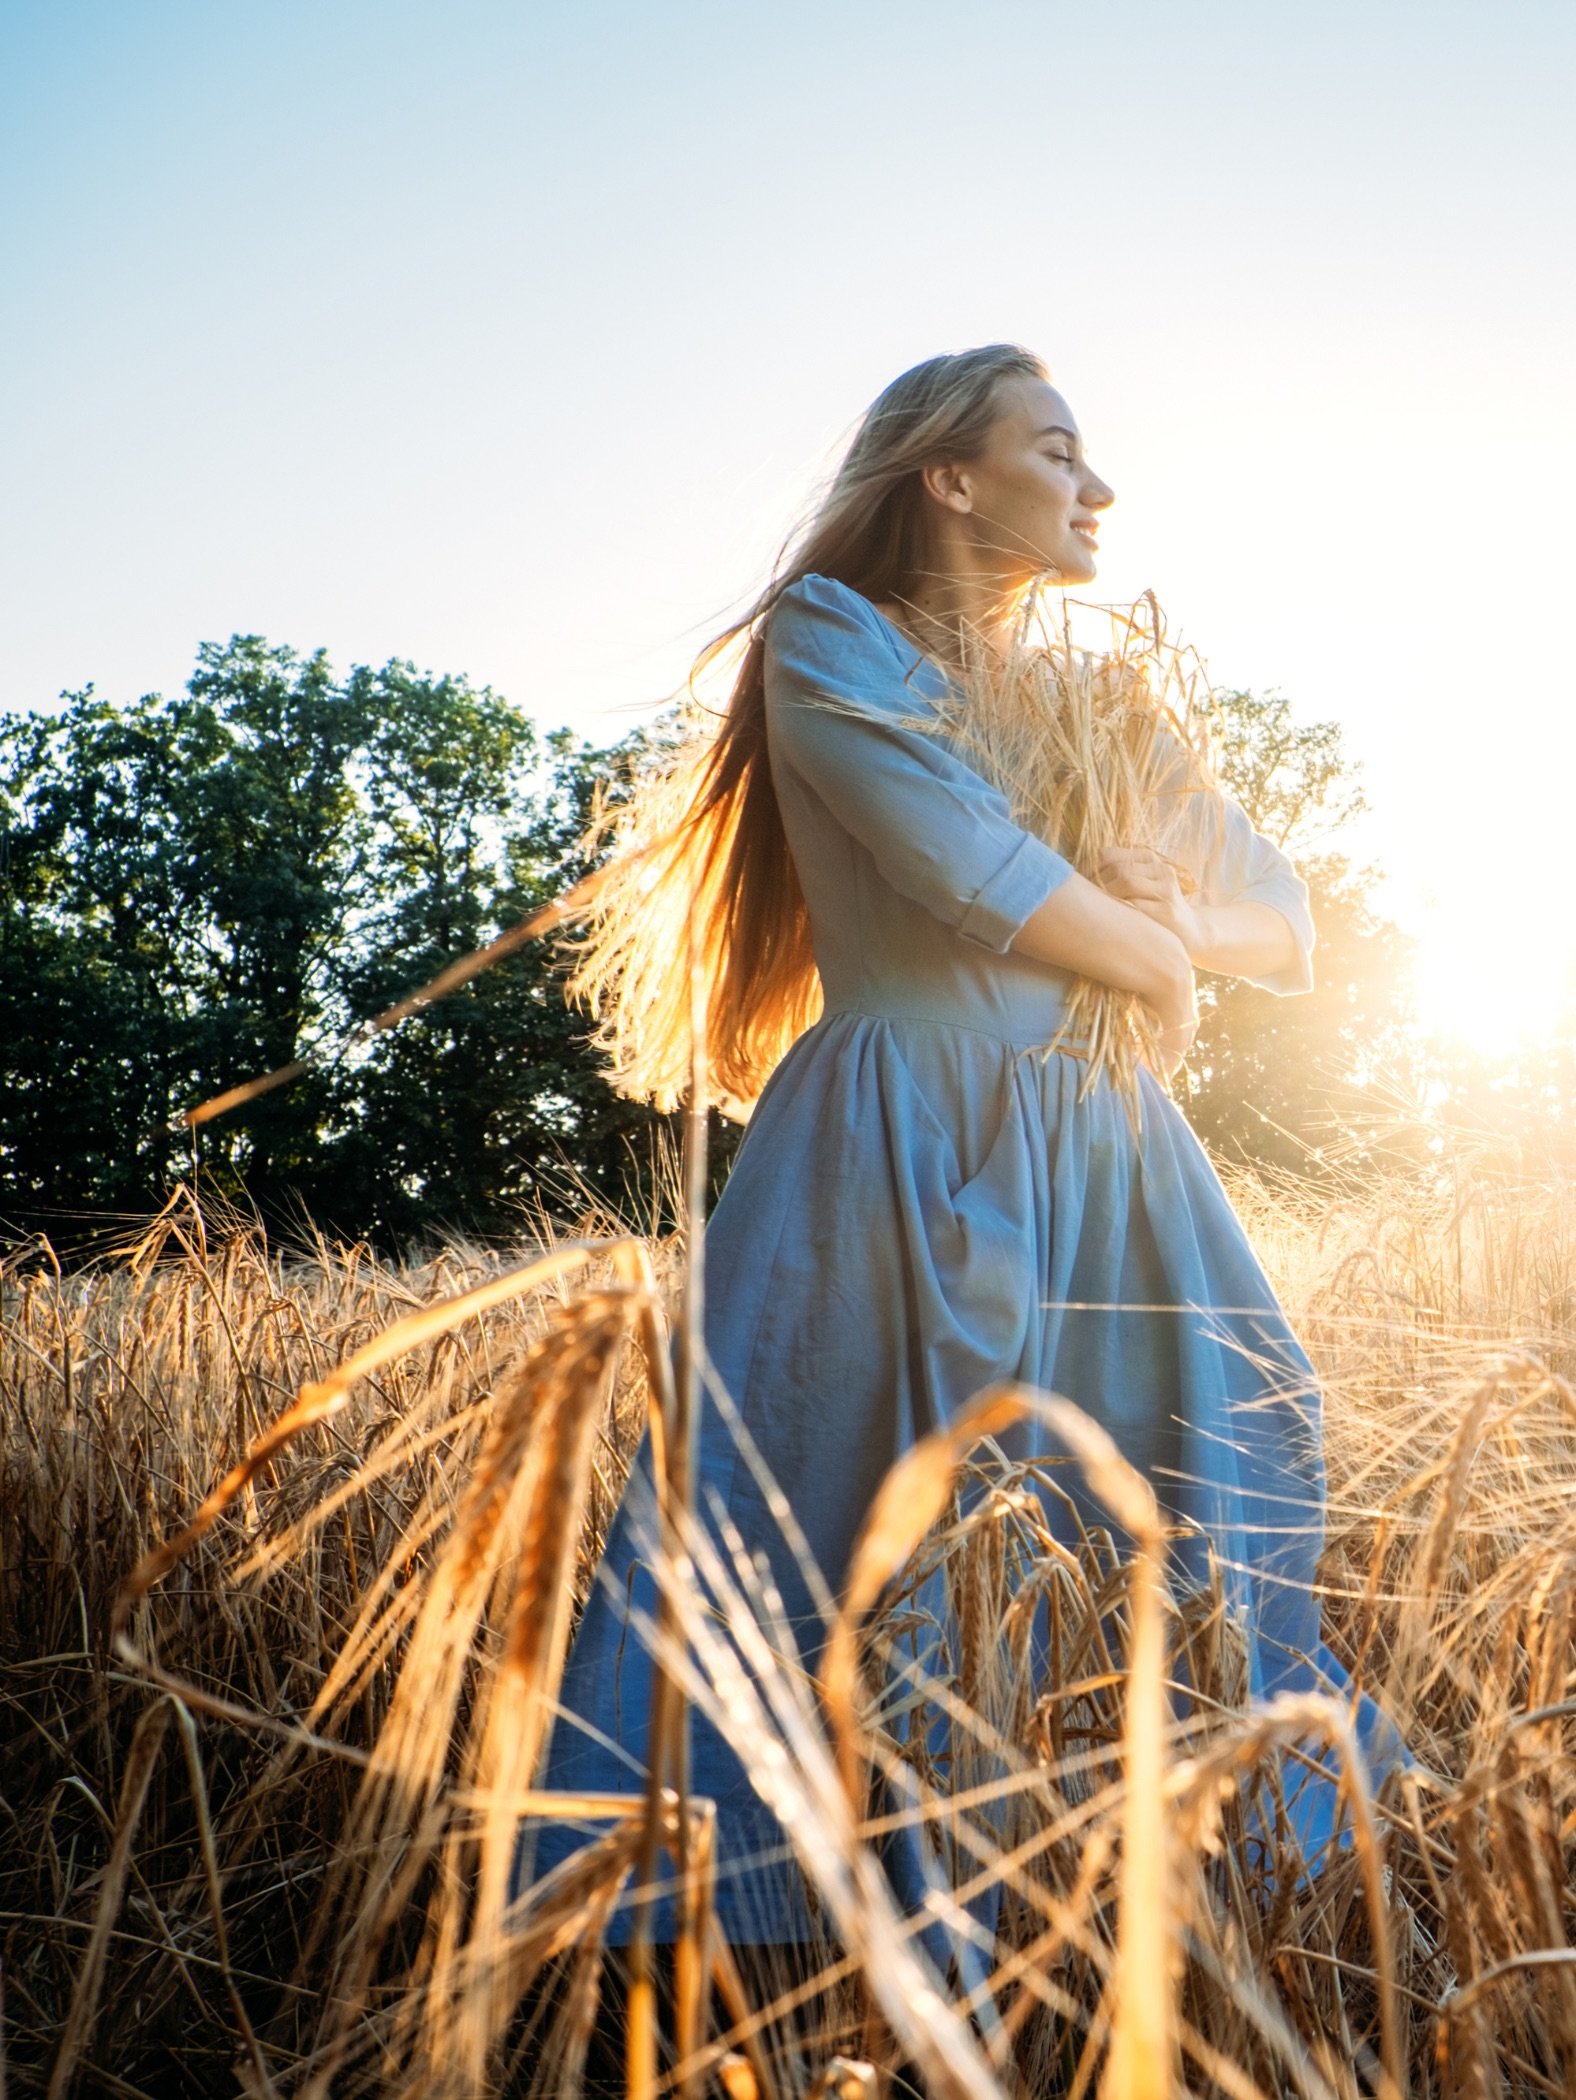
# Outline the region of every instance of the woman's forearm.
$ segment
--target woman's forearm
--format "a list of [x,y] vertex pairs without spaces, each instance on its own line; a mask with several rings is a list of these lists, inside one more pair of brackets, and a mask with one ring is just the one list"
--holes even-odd
[[1140,997],[1168,1022],[1193,1009],[1193,968],[1183,944],[1174,933],[1075,873],[1029,916],[1010,944],[1012,951]]
[[1226,975],[1264,980],[1299,970],[1304,959],[1293,924],[1282,911],[1258,899],[1241,898],[1225,904],[1209,904],[1183,895],[1176,865],[1152,847],[1118,847],[1109,848],[1101,860],[1098,887],[1177,938],[1195,967]]
[[1254,899],[1219,905],[1194,904],[1189,907],[1198,927],[1197,939],[1189,943],[1190,958],[1196,967],[1234,977],[1266,978],[1295,965],[1300,951],[1290,923],[1277,908]]

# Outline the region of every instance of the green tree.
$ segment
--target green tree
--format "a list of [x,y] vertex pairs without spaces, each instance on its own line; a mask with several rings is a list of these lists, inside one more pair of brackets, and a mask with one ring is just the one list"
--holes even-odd
[[[660,1201],[656,1165],[663,1137],[674,1142],[672,1120],[613,1095],[587,1045],[588,1020],[565,1003],[564,970],[547,942],[521,948],[438,1003],[376,1038],[343,1077],[321,1202],[390,1239],[447,1227],[506,1232],[539,1211],[564,1217],[589,1200],[623,1214],[649,1218]],[[618,793],[646,739],[642,733],[604,750],[557,729],[544,735],[506,702],[461,680],[421,678],[408,663],[352,674],[375,728],[365,754],[366,794],[376,841],[369,894],[381,901],[363,922],[345,989],[350,1015],[362,1022],[548,903],[589,869],[578,851],[597,779]]]
[[[446,1229],[507,1232],[538,1207],[567,1218],[590,1197],[630,1215],[652,1217],[664,1119],[608,1090],[549,945],[537,941],[393,1031],[356,1043],[356,1026],[539,907],[585,871],[577,849],[598,778],[619,790],[652,730],[603,751],[560,730],[545,735],[500,696],[396,662],[337,681],[325,660],[241,636],[203,649],[186,694],[116,708],[85,691],[55,713],[6,719],[0,764],[0,1226],[74,1236],[72,1213],[146,1213],[193,1160],[180,1111],[243,1080],[300,1061],[300,1076],[200,1130],[195,1147],[208,1183],[278,1219],[306,1213],[334,1230],[400,1244]],[[713,1179],[719,1185],[737,1133],[718,1127]]]
[[[177,1131],[180,1110],[216,1087],[299,1056],[333,1020],[335,965],[366,859],[366,818],[346,774],[361,737],[354,698],[335,687],[325,662],[240,636],[224,647],[204,646],[187,692],[172,702],[152,695],[119,709],[84,691],[54,717],[16,716],[3,723],[10,844],[0,948],[6,1030],[5,1207],[11,1213],[79,1206],[146,1209],[190,1150]],[[328,1102],[324,1079],[312,1074],[292,1096],[266,1096],[205,1140],[211,1171],[276,1209],[313,1165],[313,1131]]]

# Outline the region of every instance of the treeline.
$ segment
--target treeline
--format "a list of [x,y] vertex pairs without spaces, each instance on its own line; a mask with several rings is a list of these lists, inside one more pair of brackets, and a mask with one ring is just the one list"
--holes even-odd
[[181,1111],[223,1088],[316,1052],[554,896],[585,870],[574,845],[589,819],[592,780],[625,777],[642,738],[603,751],[560,730],[544,734],[501,696],[397,662],[336,678],[326,660],[242,636],[204,648],[185,694],[117,706],[85,690],[56,710],[0,720],[0,1226],[75,1241],[105,1213],[144,1214],[195,1161],[207,1188],[255,1204],[272,1223],[306,1215],[331,1232],[399,1246],[439,1231],[508,1232],[538,1204],[567,1216],[587,1192],[619,1206],[653,1195],[652,1154],[661,1119],[609,1091],[585,1045],[586,1020],[564,1005],[561,963],[538,941],[420,1016],[192,1134],[180,1129]]
[[[347,1053],[320,1055],[411,988],[533,911],[585,872],[577,853],[598,778],[618,794],[652,734],[641,731],[606,749],[533,723],[500,695],[396,661],[337,677],[325,658],[241,637],[203,648],[185,693],[117,705],[84,690],[56,709],[0,718],[0,1236],[43,1230],[61,1247],[88,1245],[115,1217],[145,1215],[181,1176],[256,1207],[273,1226],[310,1219],[330,1233],[405,1249],[444,1232],[516,1232],[537,1209],[570,1219],[590,1197],[651,1224],[664,1216],[663,1118],[613,1095],[586,1043],[587,1019],[564,1004],[562,962],[537,941],[412,1020]],[[1329,1107],[1329,1075],[1397,1029],[1398,938],[1367,909],[1365,878],[1327,851],[1304,860],[1319,904],[1320,990],[1288,1002],[1240,986],[1221,989],[1199,1040],[1190,1110],[1202,1134],[1222,1149],[1305,1168]],[[1222,769],[1260,827],[1305,853],[1351,810],[1355,792],[1332,725],[1296,726],[1284,701],[1226,693],[1215,697]],[[302,1076],[193,1134],[180,1128],[182,1110],[240,1081],[299,1059]],[[737,1130],[715,1122],[714,1185],[725,1175]]]

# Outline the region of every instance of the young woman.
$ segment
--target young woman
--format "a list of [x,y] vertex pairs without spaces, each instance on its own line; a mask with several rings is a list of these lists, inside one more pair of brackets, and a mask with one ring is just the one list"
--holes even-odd
[[[1154,1074],[1140,1073],[1141,1127],[1111,1083],[1087,1089],[1077,1055],[1045,1054],[1079,975],[1141,996],[1160,1021],[1160,1062],[1174,1070],[1195,1030],[1194,970],[1222,971],[1288,994],[1311,987],[1308,893],[1289,862],[1229,802],[1195,892],[1184,897],[1170,863],[1136,847],[1114,853],[1093,882],[1014,820],[1004,797],[940,738],[906,724],[948,690],[966,636],[1005,642],[1035,587],[1092,579],[1099,519],[1114,495],[1088,462],[1074,415],[1034,355],[1002,345],[931,359],[900,376],[872,405],[799,547],[737,628],[750,642],[705,773],[646,901],[604,929],[594,965],[617,1008],[604,1030],[621,1084],[669,1104],[684,1084],[683,978],[671,940],[654,955],[652,895],[698,899],[706,934],[711,1070],[722,1089],[758,1101],[706,1236],[706,1352],[834,1594],[876,1485],[898,1457],[992,1380],[1016,1379],[1066,1395],[1102,1423],[1188,1526],[1176,1560],[1201,1580],[1212,1548],[1242,1630],[1253,1692],[1346,1685],[1321,1639],[1314,1579],[1324,1495],[1316,1384],[1206,1156]],[[644,1766],[652,1668],[628,1612],[655,1608],[625,1499],[571,1655],[543,1784],[554,1789],[629,1791]],[[783,1836],[732,1745],[696,1716],[691,1787],[718,1802],[718,1912],[734,1942],[794,1942],[810,1930]],[[712,1404],[702,1417],[699,1503],[714,1496],[749,1551],[766,1557],[810,1668],[819,1654],[816,1604],[761,1483]],[[1366,1700],[1358,1724],[1377,1766],[1405,1753]],[[917,1850],[888,1845],[900,1897],[917,1904],[924,1881]],[[570,1835],[547,1826],[535,1871],[562,1857]],[[672,1938],[672,1906],[661,1903],[654,1937]]]

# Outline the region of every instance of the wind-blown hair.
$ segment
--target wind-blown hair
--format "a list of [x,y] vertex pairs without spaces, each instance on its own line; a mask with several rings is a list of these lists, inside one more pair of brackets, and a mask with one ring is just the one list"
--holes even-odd
[[806,908],[768,771],[764,675],[765,622],[780,595],[811,572],[842,582],[872,600],[904,598],[924,574],[927,542],[921,470],[928,465],[977,457],[999,412],[997,386],[1012,376],[1048,379],[1043,361],[1018,345],[998,344],[928,359],[900,375],[871,403],[826,493],[748,611],[707,644],[693,663],[689,688],[741,634],[749,639],[719,726],[641,772],[628,800],[612,809],[600,801],[586,843],[594,848],[612,834],[612,856],[563,899],[564,916],[588,919],[584,936],[563,945],[579,959],[565,987],[597,1020],[591,1040],[607,1057],[610,1081],[619,1092],[670,1111],[688,1090],[691,1046],[688,916],[694,912],[703,971],[705,1040],[711,1088],[738,1113],[753,1101],[790,1043],[819,1016],[822,1003]]

